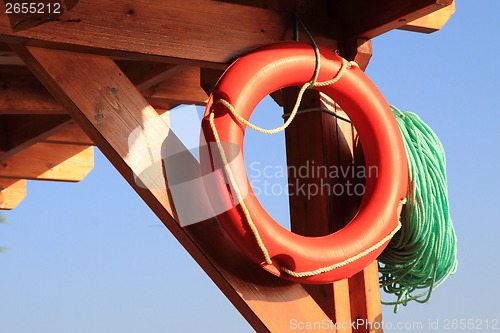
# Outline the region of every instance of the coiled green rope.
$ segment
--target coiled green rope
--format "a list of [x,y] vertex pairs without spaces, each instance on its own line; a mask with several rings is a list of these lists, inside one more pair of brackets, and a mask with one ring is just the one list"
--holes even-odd
[[401,216],[402,228],[394,237],[379,258],[380,285],[386,293],[393,294],[398,298],[394,301],[382,303],[394,306],[394,312],[398,312],[400,304],[406,306],[409,301],[424,303],[428,301],[433,290],[437,287],[456,271],[457,265],[456,255],[457,251],[455,234],[450,216],[448,203],[445,154],[441,143],[431,128],[422,121],[416,114],[409,112],[402,112],[395,107],[391,106],[402,134],[408,159],[410,175],[410,185],[406,204],[403,208]]

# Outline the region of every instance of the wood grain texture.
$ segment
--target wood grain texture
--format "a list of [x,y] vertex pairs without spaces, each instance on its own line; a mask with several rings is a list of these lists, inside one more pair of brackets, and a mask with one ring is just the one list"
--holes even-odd
[[[378,277],[378,267],[376,261],[374,261],[362,271],[348,279],[349,313],[351,320],[363,319],[363,324],[352,329],[353,332],[362,333],[372,333],[371,325],[367,323],[382,322],[382,313]],[[359,142],[356,130],[352,124],[342,120],[337,120],[338,165],[341,170],[349,170],[355,166],[360,166],[364,165],[363,152]],[[351,221],[357,213],[362,197],[358,195],[341,195],[333,203],[333,210],[338,213],[333,216],[338,225],[345,225]],[[351,183],[353,187],[364,182],[364,179],[353,178],[351,173],[347,173],[346,177],[342,177],[337,181],[341,184]],[[344,117],[348,116],[341,108],[330,100],[322,99],[324,105],[333,110]],[[341,291],[341,295],[345,295],[345,291]],[[381,327],[381,325],[373,325],[373,327]]]
[[0,210],[10,210],[15,208],[23,201],[26,196],[27,192],[26,187],[26,181],[22,179],[15,179],[1,178],[0,176]]
[[[435,31],[436,27],[441,27],[447,20],[443,7],[448,6],[454,0],[415,0],[402,2],[395,0],[386,0],[382,1],[372,0],[339,0],[335,1],[319,0],[312,1],[298,0],[285,1],[267,0],[254,1],[246,0],[217,0],[223,2],[247,6],[294,12],[300,15],[302,20],[310,30],[316,33],[322,33],[333,39],[344,40],[352,40],[360,38],[372,38],[396,28],[426,33]],[[443,15],[439,17],[429,13],[443,9]]]
[[116,61],[117,65],[122,69],[129,79],[136,87],[140,91],[147,89],[163,81],[184,70],[188,66],[144,61],[145,62],[137,61]]
[[352,329],[351,325],[346,325],[345,322],[350,324],[352,320],[351,311],[350,296],[349,291],[350,291],[348,279],[344,279],[336,282],[333,284],[334,302],[336,322],[341,324],[338,325],[337,333],[352,333]]
[[147,101],[153,106],[161,105],[161,103],[174,104],[188,104],[205,105],[205,102],[208,98],[206,94],[200,85],[200,68],[194,67],[185,67],[183,70],[158,84],[142,92]]
[[66,145],[46,143],[40,142],[16,154],[6,158],[0,161],[0,177],[20,179],[45,180],[75,182],[82,180],[93,168],[93,147],[72,145]]
[[[78,4],[60,16],[51,18],[8,15],[3,10],[0,14],[0,42],[17,43],[101,54],[131,59],[139,59],[223,69],[232,60],[258,46],[277,41],[292,39],[293,21],[291,11],[298,12],[318,43],[333,49],[338,49],[336,39],[349,40],[360,38],[368,39],[397,28],[428,32],[441,24],[446,15],[430,16],[420,21],[416,21],[451,4],[453,0],[407,0],[403,6],[398,0],[386,0],[382,2],[374,0],[312,1],[297,1],[286,4],[282,1],[223,1],[195,0],[188,2],[177,0],[162,2],[147,0],[140,3],[90,0],[80,0]],[[23,64],[7,50],[0,59],[0,63]],[[301,30],[301,40],[307,39]]]
[[0,66],[0,114],[66,114],[65,110],[59,103],[55,101],[51,94],[45,88],[33,75],[25,66]]
[[46,138],[43,142],[64,144],[79,145],[87,146],[94,145],[92,141],[81,128],[81,127],[74,123],[67,126],[60,131]]
[[415,20],[407,23],[398,29],[404,30],[423,33],[430,33],[435,32],[443,28],[445,24],[449,21],[451,17],[455,12],[456,8],[454,0],[451,5],[447,6],[432,13]]
[[366,300],[366,316],[368,322],[372,324],[367,332],[372,333],[382,333],[383,331],[381,323],[382,323],[382,315],[381,292],[379,284],[379,278],[378,265],[377,261],[373,261],[363,272],[364,276],[364,281]]
[[[306,168],[308,177],[300,177],[298,173],[291,172],[288,177],[291,232],[310,237],[324,236],[331,233],[335,227],[330,223],[332,220],[331,199],[328,191],[323,192],[325,181],[328,188],[330,180],[320,177],[312,176],[318,168],[324,168],[330,165],[335,165],[337,161],[330,161],[331,157],[335,157],[336,120],[322,112],[309,112],[307,113],[299,114],[285,131],[287,163],[289,170],[301,170]],[[308,291],[333,322],[337,320],[334,306],[334,296],[333,283],[323,285],[304,285],[304,288]],[[296,101],[299,87],[283,88],[283,108],[285,114],[289,114],[292,110]],[[304,93],[300,107],[300,110],[321,107],[319,92],[313,90],[309,90]],[[297,191],[298,188],[308,188],[323,189],[314,195]],[[346,307],[345,303],[340,305]]]
[[15,29],[22,18],[8,17],[4,10],[0,14],[0,41],[61,48],[141,59],[168,62],[212,63],[212,66],[227,63],[255,47],[285,38],[288,29],[291,38],[292,18],[290,13],[280,11],[242,6],[207,0],[176,0],[164,1],[146,0],[141,2],[105,0],[80,0],[76,6],[59,17],[25,29]]
[[[200,85],[200,68],[181,65],[172,65],[159,63],[136,61],[119,61],[124,74],[132,81],[154,107],[160,109],[169,109],[180,104],[191,104],[204,105],[207,97]],[[66,110],[46,89],[25,66],[0,66],[0,116],[5,115],[67,115]]]
[[[107,57],[31,47],[26,48],[16,47],[16,51],[47,87],[62,103],[77,122],[104,154],[150,207],[178,240],[201,266],[248,321],[259,332],[273,332],[288,331],[292,317],[301,320],[321,321],[328,318],[301,285],[288,282],[273,276],[248,260],[228,238],[217,221],[212,219],[183,228],[174,219],[175,214],[165,180],[156,183],[156,189],[142,189],[134,182],[133,167],[128,144],[129,133],[137,128],[144,128],[147,121],[158,117],[156,112],[147,102],[111,59]],[[164,126],[148,126],[147,135],[154,142],[161,143],[165,138]],[[66,75],[70,69],[72,75]]]
[[387,0],[383,1],[371,0],[343,0],[330,3],[331,11],[339,13],[341,21],[340,25],[343,32],[343,40],[352,40],[360,38],[370,39],[389,31],[403,26],[407,23],[434,12],[451,4],[453,0],[406,0],[403,6],[400,0]]
[[0,120],[2,131],[0,134],[0,144],[4,150],[0,154],[0,160],[17,153],[29,147],[38,142],[43,140],[68,126],[72,121],[68,115],[0,115]]
[[[322,112],[310,112],[299,114],[286,131],[287,153],[287,161],[289,166],[315,165],[321,167],[336,166],[342,170],[350,170],[356,165],[363,165],[363,153],[358,143],[356,131],[351,123]],[[375,333],[367,323],[382,322],[380,294],[378,287],[378,263],[374,262],[351,278],[326,285],[305,287],[332,320],[338,323],[337,332]],[[356,195],[323,193],[313,196],[301,196],[294,193],[290,198],[290,212],[293,232],[309,236],[322,236],[338,230],[347,224],[356,214],[362,197]],[[344,45],[350,51],[343,56],[357,61],[362,69],[366,68],[372,54],[371,41],[358,40]],[[300,108],[324,107],[346,117],[345,112],[333,101],[326,96],[313,91],[307,91]],[[334,188],[365,181],[361,179],[353,179],[349,171],[346,176],[342,176],[320,179],[302,179],[302,181],[323,188]],[[298,88],[288,88],[283,90],[283,101],[285,113],[290,112],[295,102]],[[350,323],[362,318],[364,324],[353,328],[342,323]],[[289,183],[295,184],[296,179],[289,179]]]
[[5,66],[3,65],[7,65],[12,66],[10,65],[19,66],[23,66],[24,64],[20,58],[9,48],[7,44],[3,43],[0,43],[0,65]]

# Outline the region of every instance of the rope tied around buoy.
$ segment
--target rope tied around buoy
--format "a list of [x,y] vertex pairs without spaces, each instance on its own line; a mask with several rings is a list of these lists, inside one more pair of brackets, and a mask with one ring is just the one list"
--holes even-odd
[[266,134],[275,134],[280,132],[286,129],[292,122],[297,114],[304,94],[307,89],[310,89],[311,85],[314,87],[322,87],[330,85],[335,83],[340,80],[346,71],[353,66],[359,68],[359,66],[356,62],[352,61],[348,61],[342,58],[342,64],[340,68],[335,77],[330,80],[322,82],[316,82],[312,83],[312,81],[308,82],[303,85],[299,91],[295,104],[287,120],[280,126],[273,129],[265,129],[254,124],[249,121],[238,114],[235,109],[227,100],[223,99],[217,99],[213,104],[215,105],[220,104],[224,105],[239,122],[256,131]]
[[[267,134],[276,134],[286,129],[294,119],[300,106],[304,92],[311,87],[322,87],[333,84],[339,81],[347,70],[354,66],[360,68],[355,62],[346,60],[342,58],[342,63],[340,68],[336,75],[330,80],[322,82],[308,82],[303,85],[299,92],[293,109],[290,115],[283,125],[273,129],[265,129],[253,124],[238,114],[233,105],[224,99],[217,99],[212,105],[223,104],[237,121],[257,131]],[[271,258],[248,209],[244,201],[240,190],[237,185],[234,174],[230,167],[225,153],[214,121],[215,117],[214,108],[213,107],[209,117],[210,125],[223,165],[231,187],[234,189],[234,193],[249,227],[263,256],[266,263],[270,265],[273,263]],[[296,272],[282,266],[279,268],[284,272],[291,276],[298,277],[305,277],[312,276],[327,272],[346,265],[364,257],[387,243],[401,228],[401,224],[399,224],[385,237],[377,243],[364,251],[341,262],[326,267],[322,267],[315,270],[303,272]],[[400,202],[402,206],[406,201],[406,199]]]

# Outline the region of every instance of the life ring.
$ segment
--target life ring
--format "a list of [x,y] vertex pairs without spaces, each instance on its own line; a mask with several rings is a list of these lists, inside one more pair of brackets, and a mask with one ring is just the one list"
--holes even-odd
[[[232,239],[250,259],[271,273],[293,281],[316,284],[328,283],[349,277],[363,269],[380,254],[399,227],[399,216],[402,203],[406,195],[408,179],[408,166],[403,141],[395,119],[387,102],[377,88],[361,70],[353,67],[345,71],[342,77],[335,84],[314,88],[335,100],[347,113],[358,132],[363,148],[367,167],[375,166],[378,171],[376,175],[367,175],[365,192],[357,215],[342,229],[332,234],[320,237],[306,237],[291,232],[280,225],[265,211],[252,191],[242,159],[237,163],[227,164],[225,172],[232,173],[237,182],[247,187],[249,193],[243,200],[245,207],[234,198],[234,190],[229,187],[222,176],[207,189],[214,204],[222,201],[231,202],[233,208],[217,216],[218,220]],[[300,86],[311,80],[316,64],[315,53],[309,44],[297,42],[280,42],[259,48],[235,61],[218,81],[209,99],[202,123],[202,130],[208,144],[208,153],[200,156],[203,173],[217,169],[215,160],[220,159],[219,142],[236,144],[242,152],[246,126],[235,118],[226,105],[216,101],[223,100],[233,106],[238,115],[248,120],[257,104],[267,95],[281,88],[292,86]],[[318,81],[327,81],[336,76],[345,61],[331,50],[320,48],[321,64]],[[249,214],[250,224],[245,214]]]

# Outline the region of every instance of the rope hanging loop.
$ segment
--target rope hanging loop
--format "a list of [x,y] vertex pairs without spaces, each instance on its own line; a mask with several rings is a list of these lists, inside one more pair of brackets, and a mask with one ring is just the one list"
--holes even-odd
[[398,218],[401,204],[406,196],[408,173],[407,161],[400,132],[388,104],[375,86],[362,71],[330,50],[320,48],[321,68],[313,88],[329,96],[341,105],[357,129],[365,151],[366,165],[378,169],[377,174],[367,175],[365,194],[358,214],[346,227],[335,233],[321,237],[307,237],[295,234],[283,228],[266,212],[252,192],[243,160],[233,164],[228,157],[235,153],[227,149],[228,143],[242,150],[245,130],[249,127],[270,134],[284,130],[293,119],[300,103],[300,97],[292,113],[283,126],[276,129],[264,130],[252,124],[248,120],[258,103],[267,95],[281,88],[300,85],[302,93],[308,88],[316,66],[316,54],[309,44],[297,42],[282,42],[264,46],[239,59],[230,66],[218,83],[209,99],[202,124],[202,128],[210,152],[201,157],[202,172],[224,171],[217,184],[207,184],[206,189],[210,199],[215,205],[222,200],[231,204],[233,208],[218,215],[218,220],[230,237],[250,259],[271,273],[286,279],[303,283],[328,283],[349,277],[363,269],[377,257],[400,227]]

